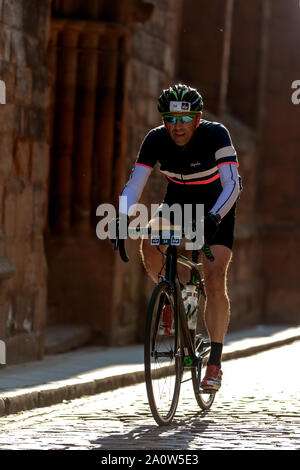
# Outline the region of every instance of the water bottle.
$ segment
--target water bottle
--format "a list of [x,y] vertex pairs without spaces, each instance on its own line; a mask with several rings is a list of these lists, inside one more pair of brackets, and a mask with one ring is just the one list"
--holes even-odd
[[187,317],[188,323],[188,327],[191,331],[196,329],[197,321],[197,319],[198,299],[197,286],[191,283],[189,283],[184,286],[184,288],[182,292],[182,296]]

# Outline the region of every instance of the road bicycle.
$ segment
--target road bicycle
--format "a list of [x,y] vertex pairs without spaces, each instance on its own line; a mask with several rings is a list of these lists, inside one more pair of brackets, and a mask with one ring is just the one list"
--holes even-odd
[[[188,371],[191,375],[188,380],[192,380],[194,394],[199,407],[203,410],[207,410],[212,406],[215,396],[215,390],[202,390],[200,384],[206,357],[210,351],[210,343],[199,331],[199,325],[193,330],[189,330],[186,312],[182,295],[182,285],[179,280],[177,269],[178,264],[185,266],[189,271],[191,283],[196,286],[198,305],[198,324],[204,307],[206,297],[204,281],[201,274],[202,263],[198,263],[199,255],[199,250],[192,250],[192,260],[178,253],[178,233],[170,229],[168,238],[160,231],[158,236],[154,237],[154,244],[159,246],[166,245],[165,258],[165,275],[158,273],[159,281],[155,287],[150,300],[147,312],[144,348],[145,381],[150,409],[153,417],[158,425],[163,426],[171,423],[175,415],[180,393],[181,383],[186,382],[183,378],[184,372]],[[173,326],[170,335],[162,335],[159,328],[163,317],[163,310],[169,305],[173,314]],[[118,245],[121,258],[125,263],[129,261],[126,250],[124,240],[119,240]],[[202,250],[207,257],[212,262],[213,256],[208,245],[203,245]]]

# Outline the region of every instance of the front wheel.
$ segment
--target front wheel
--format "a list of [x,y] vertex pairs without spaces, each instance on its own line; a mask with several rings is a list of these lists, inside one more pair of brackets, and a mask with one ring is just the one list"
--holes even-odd
[[[178,332],[178,318],[175,297],[171,287],[167,282],[161,282],[155,287],[148,307],[145,337],[144,359],[145,361],[145,378],[148,398],[151,411],[156,422],[160,425],[168,425],[172,420],[176,411],[179,397],[182,373],[182,357],[180,353],[180,342]],[[166,307],[173,318],[173,324],[169,335],[163,335],[160,326],[163,321]]]

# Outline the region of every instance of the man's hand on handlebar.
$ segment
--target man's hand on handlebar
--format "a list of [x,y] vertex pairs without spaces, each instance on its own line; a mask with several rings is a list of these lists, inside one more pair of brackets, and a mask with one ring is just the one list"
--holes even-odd
[[114,250],[117,250],[119,246],[119,240],[127,238],[128,232],[129,219],[128,215],[124,214],[119,214],[119,216],[113,219],[109,223],[109,228],[110,240],[113,244],[114,246]]
[[210,245],[213,240],[218,230],[221,219],[217,216],[211,213],[208,213],[208,215],[204,217],[204,235],[205,245]]

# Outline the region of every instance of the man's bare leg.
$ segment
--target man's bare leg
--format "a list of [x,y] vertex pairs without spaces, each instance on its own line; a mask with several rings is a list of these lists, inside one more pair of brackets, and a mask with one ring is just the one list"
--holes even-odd
[[[143,239],[141,243],[140,250],[141,255],[143,263],[147,272],[152,279],[154,283],[158,283],[158,275],[161,271],[164,263],[163,255],[159,251],[156,246],[152,246],[150,243],[150,239]],[[164,247],[161,247],[163,252]],[[164,275],[163,271],[161,275]]]
[[227,292],[227,271],[231,259],[232,253],[230,249],[221,245],[212,245],[211,250],[215,258],[213,263],[203,257],[204,276],[205,280],[207,299],[205,314],[205,322],[208,333],[210,337],[211,345],[210,355],[208,360],[206,373],[204,378],[201,382],[201,387],[208,390],[212,389],[216,391],[221,387],[222,375],[221,365],[223,345],[229,322],[230,314],[230,304]]
[[207,296],[207,300],[205,312],[205,322],[211,341],[222,343],[224,342],[224,338],[228,327],[230,315],[230,304],[227,292],[227,271],[232,255],[231,249],[221,245],[212,245],[211,250],[215,258],[214,262],[211,262],[203,257],[203,264],[205,283]]

